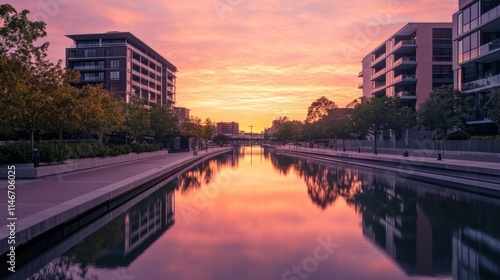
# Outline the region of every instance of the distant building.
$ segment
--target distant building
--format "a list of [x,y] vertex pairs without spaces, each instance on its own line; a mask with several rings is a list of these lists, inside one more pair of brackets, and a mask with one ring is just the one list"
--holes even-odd
[[216,125],[216,134],[231,135],[238,135],[239,133],[239,124],[235,122],[218,122]]
[[[453,43],[454,59],[453,63],[454,75],[454,83],[455,87],[464,93],[475,97],[476,103],[476,110],[469,120],[469,124],[483,124],[487,125],[492,122],[488,119],[487,112],[483,109],[489,93],[492,90],[500,88],[500,1],[482,0],[459,0],[459,10],[453,16]],[[496,134],[496,129],[494,129],[492,134]]]
[[153,103],[170,107],[175,104],[176,96],[176,76],[177,68],[165,58],[132,34],[128,32],[107,32],[109,33],[69,35],[65,35],[74,41],[74,45],[66,49],[66,68],[80,71],[81,77],[77,87],[81,87],[86,84],[103,84],[105,89],[120,94],[128,104],[134,96],[143,100],[147,106]]
[[189,112],[191,110],[183,107],[172,107],[174,115],[176,116],[178,120],[179,126],[183,124],[186,121],[184,120],[188,120],[190,116]]
[[399,98],[403,104],[416,109],[427,99],[432,89],[443,85],[453,85],[452,58],[452,23],[408,23],[401,29],[363,58],[362,63],[363,70],[357,75],[364,80],[358,87],[363,90],[363,96],[367,98],[387,96]]

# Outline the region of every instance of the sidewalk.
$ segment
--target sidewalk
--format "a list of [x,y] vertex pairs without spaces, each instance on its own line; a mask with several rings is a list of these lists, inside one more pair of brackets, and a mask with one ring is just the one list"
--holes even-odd
[[[163,157],[159,157],[93,169],[44,177],[33,180],[16,180],[15,189],[16,246],[25,242],[109,200],[135,188],[174,169],[186,167],[196,162],[227,152],[231,148],[215,148],[208,151],[199,151],[195,157],[192,152],[188,153],[179,153],[169,154]],[[7,180],[2,180],[0,186],[1,197],[0,208],[0,254],[6,252],[8,247],[7,240],[9,233],[7,217],[8,217],[7,204]]]

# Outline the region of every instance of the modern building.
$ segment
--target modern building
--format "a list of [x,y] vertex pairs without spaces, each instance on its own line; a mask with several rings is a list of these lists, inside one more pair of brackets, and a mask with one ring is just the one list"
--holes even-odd
[[452,59],[452,23],[408,23],[402,28],[364,57],[362,61],[362,71],[357,75],[364,80],[358,87],[363,90],[363,96],[367,98],[387,96],[399,98],[403,104],[416,109],[427,99],[432,89],[440,86],[453,84]]
[[231,135],[238,135],[239,133],[239,124],[235,122],[220,122],[216,123],[216,134]]
[[454,73],[454,86],[463,92],[474,96],[476,101],[476,107],[475,114],[471,116],[469,124],[487,124],[492,122],[488,119],[486,111],[482,109],[488,94],[492,90],[500,87],[500,1],[496,0],[459,0],[459,11],[453,15],[453,45],[454,59],[453,63]]
[[189,119],[190,115],[190,109],[188,109],[184,107],[172,107],[174,115],[177,117],[179,126],[185,121]]
[[176,76],[177,68],[161,55],[132,34],[128,32],[112,32],[93,34],[65,35],[75,42],[71,47],[66,49],[66,68],[80,71],[81,77],[77,87],[81,87],[86,84],[103,84],[105,89],[121,95],[128,104],[134,96],[144,100],[146,105],[154,103],[170,107],[175,104],[176,96]]

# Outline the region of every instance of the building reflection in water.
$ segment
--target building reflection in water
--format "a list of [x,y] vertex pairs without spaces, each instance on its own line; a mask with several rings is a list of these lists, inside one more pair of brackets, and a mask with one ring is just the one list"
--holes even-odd
[[407,180],[392,173],[378,173],[372,170],[361,170],[337,165],[273,154],[272,150],[266,150],[263,156],[271,157],[275,170],[281,174],[295,173],[305,181],[310,198],[319,208],[324,209],[333,204],[337,199],[342,198],[361,215],[363,236],[385,252],[409,276],[453,276],[453,279],[500,279],[500,222],[494,213],[500,213],[500,201],[498,200],[442,187]]

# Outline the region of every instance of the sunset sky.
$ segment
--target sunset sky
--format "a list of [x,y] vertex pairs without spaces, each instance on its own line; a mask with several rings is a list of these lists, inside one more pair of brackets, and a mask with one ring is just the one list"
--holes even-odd
[[54,61],[64,58],[64,49],[73,43],[64,34],[98,33],[110,31],[129,31],[153,48],[178,67],[177,92],[177,106],[189,107],[192,115],[205,119],[209,117],[216,121],[235,121],[240,123],[240,130],[250,131],[251,124],[257,132],[271,125],[271,121],[280,116],[287,116],[291,119],[305,120],[308,106],[315,100],[323,95],[342,107],[362,94],[357,85],[361,80],[356,76],[361,69],[361,58],[408,22],[440,22],[451,21],[451,16],[458,8],[458,0],[370,0],[355,0],[345,1],[323,0],[188,0],[179,1],[147,0],[138,1],[124,0],[89,1],[79,0],[17,0],[8,2],[19,11],[26,9],[31,10],[31,20],[42,20],[46,22],[48,35],[44,41],[50,41],[49,58]]

